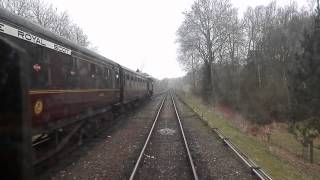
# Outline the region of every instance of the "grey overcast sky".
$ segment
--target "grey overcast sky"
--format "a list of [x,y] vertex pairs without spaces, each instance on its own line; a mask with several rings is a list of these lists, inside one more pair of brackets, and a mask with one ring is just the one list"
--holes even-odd
[[[190,9],[194,0],[91,0],[87,1],[81,0],[46,0],[61,11],[67,10],[72,20],[80,26],[88,36],[90,41],[93,45],[98,47],[98,53],[123,65],[133,70],[140,69],[159,79],[183,76],[185,74],[180,68],[176,60],[178,44],[175,43],[176,37],[176,31],[183,20],[182,12]],[[237,9],[240,17],[248,6],[264,5],[268,4],[271,0],[230,0]],[[307,6],[307,0],[297,0],[299,7],[303,6]],[[278,0],[276,4],[281,5],[290,3],[290,0]]]

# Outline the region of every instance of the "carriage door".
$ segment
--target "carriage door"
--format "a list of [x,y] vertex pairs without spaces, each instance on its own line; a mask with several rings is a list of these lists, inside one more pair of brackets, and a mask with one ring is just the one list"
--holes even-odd
[[29,108],[28,89],[28,75],[27,70],[29,60],[27,52],[22,43],[20,44],[19,40],[5,37],[0,34],[0,96],[1,98],[0,109],[0,166],[2,179],[32,179],[33,165],[32,160],[31,129],[31,117]]

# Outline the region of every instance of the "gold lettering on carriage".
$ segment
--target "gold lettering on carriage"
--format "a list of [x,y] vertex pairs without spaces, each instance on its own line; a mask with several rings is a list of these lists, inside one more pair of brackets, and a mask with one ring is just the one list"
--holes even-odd
[[0,22],[0,33],[2,33],[10,35],[18,38],[32,43],[37,44],[41,46],[49,48],[62,53],[66,54],[71,55],[71,49],[69,49],[67,48],[52,42],[46,40],[42,38],[32,34],[15,28]]

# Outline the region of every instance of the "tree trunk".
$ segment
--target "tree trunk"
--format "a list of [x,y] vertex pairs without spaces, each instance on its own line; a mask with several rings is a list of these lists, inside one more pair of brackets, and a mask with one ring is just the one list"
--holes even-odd
[[262,84],[261,79],[261,71],[260,60],[257,59],[262,57],[258,57],[257,50],[255,50],[254,53],[254,60],[256,64],[257,70],[258,87],[261,88],[262,85],[260,84]]
[[214,95],[212,88],[213,90],[212,80],[213,78],[212,77],[211,64],[207,63],[205,63],[204,66],[203,83],[202,81],[203,92],[206,97],[206,100],[210,101],[210,98],[215,96]]
[[257,68],[258,78],[258,87],[261,88],[261,68],[259,64],[257,64]]
[[208,58],[206,64],[205,62],[207,74],[206,75],[208,78],[208,94],[210,98],[210,95],[213,99],[212,98],[212,103],[215,104],[215,93],[214,88],[216,85],[214,81],[213,72],[212,64],[214,61],[214,54],[212,50],[213,45],[212,44],[211,38],[210,29],[207,29],[207,34],[206,38],[207,50]]
[[213,88],[213,83],[212,79],[213,81],[212,74],[211,64],[207,63],[209,64],[206,64],[206,73],[207,79],[208,83],[207,81],[208,85],[208,91],[212,92]]
[[305,161],[306,160],[308,159],[307,146],[306,144],[302,144],[302,157]]
[[192,67],[192,76],[193,86],[193,90],[197,89],[196,88],[195,74],[194,63],[194,58],[192,54],[191,57],[192,58],[191,61],[192,65],[191,63]]
[[312,139],[309,145],[309,157],[310,155],[309,159],[310,157],[310,162],[312,165],[313,161],[313,141]]
[[211,81],[211,90],[212,98],[211,100],[214,107],[217,104],[218,100],[218,95],[220,94],[219,92],[218,79],[217,72],[213,63],[210,65]]

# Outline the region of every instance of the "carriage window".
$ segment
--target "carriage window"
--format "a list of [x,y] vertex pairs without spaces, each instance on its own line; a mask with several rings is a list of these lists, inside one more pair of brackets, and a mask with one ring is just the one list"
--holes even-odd
[[106,68],[104,70],[104,88],[110,88],[112,83],[112,81],[110,69]]
[[67,71],[65,79],[66,87],[66,88],[70,89],[74,89],[78,88],[79,84],[79,78],[77,70],[78,70],[77,65],[78,67],[77,59],[75,58],[67,58],[66,60],[65,58],[66,64],[66,69]]
[[115,88],[115,77],[114,66],[111,71],[111,77],[112,81],[111,84],[111,88]]
[[89,73],[90,71],[89,78],[90,80],[87,82],[89,86],[88,88],[96,88],[96,65],[92,63],[89,63]]
[[138,87],[138,82],[136,77],[135,80],[135,87]]
[[42,50],[42,48],[36,47],[36,46],[32,44],[27,44],[29,45],[24,47],[28,47],[28,53],[31,61],[30,66],[30,85],[31,89],[44,89],[48,88],[49,84],[48,77],[48,63],[45,58],[44,56],[45,54]]
[[128,74],[126,76],[126,85],[129,86],[130,78]]
[[91,62],[89,66],[90,70],[90,77],[94,79],[96,74],[96,65],[92,63]]
[[96,80],[96,87],[99,88],[103,88],[103,72],[102,67],[97,65],[96,68],[96,77],[97,75]]
[[128,74],[128,87],[130,87],[131,83],[131,78]]
[[119,70],[117,67],[115,70],[115,79],[114,77],[115,83],[115,88],[119,88],[120,86],[120,81],[119,74]]
[[131,80],[132,84],[131,82],[131,87],[135,87],[134,76],[132,74],[131,78],[132,82]]
[[71,56],[60,53],[53,50],[47,49],[45,51],[45,58],[48,63],[49,68],[48,70],[50,86],[54,89],[62,89],[71,88],[69,83],[73,84],[69,81],[74,81],[70,77],[70,70],[71,70],[73,66],[73,62]]
[[87,82],[88,81],[90,81],[89,76],[88,66],[89,66],[87,62],[82,60],[81,60],[77,63],[79,63],[78,68],[79,80],[79,84],[80,88],[88,88],[89,86]]
[[119,73],[119,69],[117,69],[116,72],[116,79],[115,77],[116,84],[116,88],[119,88],[120,86],[120,80]]
[[136,87],[139,87],[139,80],[137,76],[136,79]]
[[113,88],[114,79],[113,76],[112,70],[110,67],[109,72],[109,85],[108,86],[109,88]]
[[127,86],[130,87],[130,76],[128,74],[128,81]]
[[135,76],[134,79],[134,87],[137,87],[137,80]]

